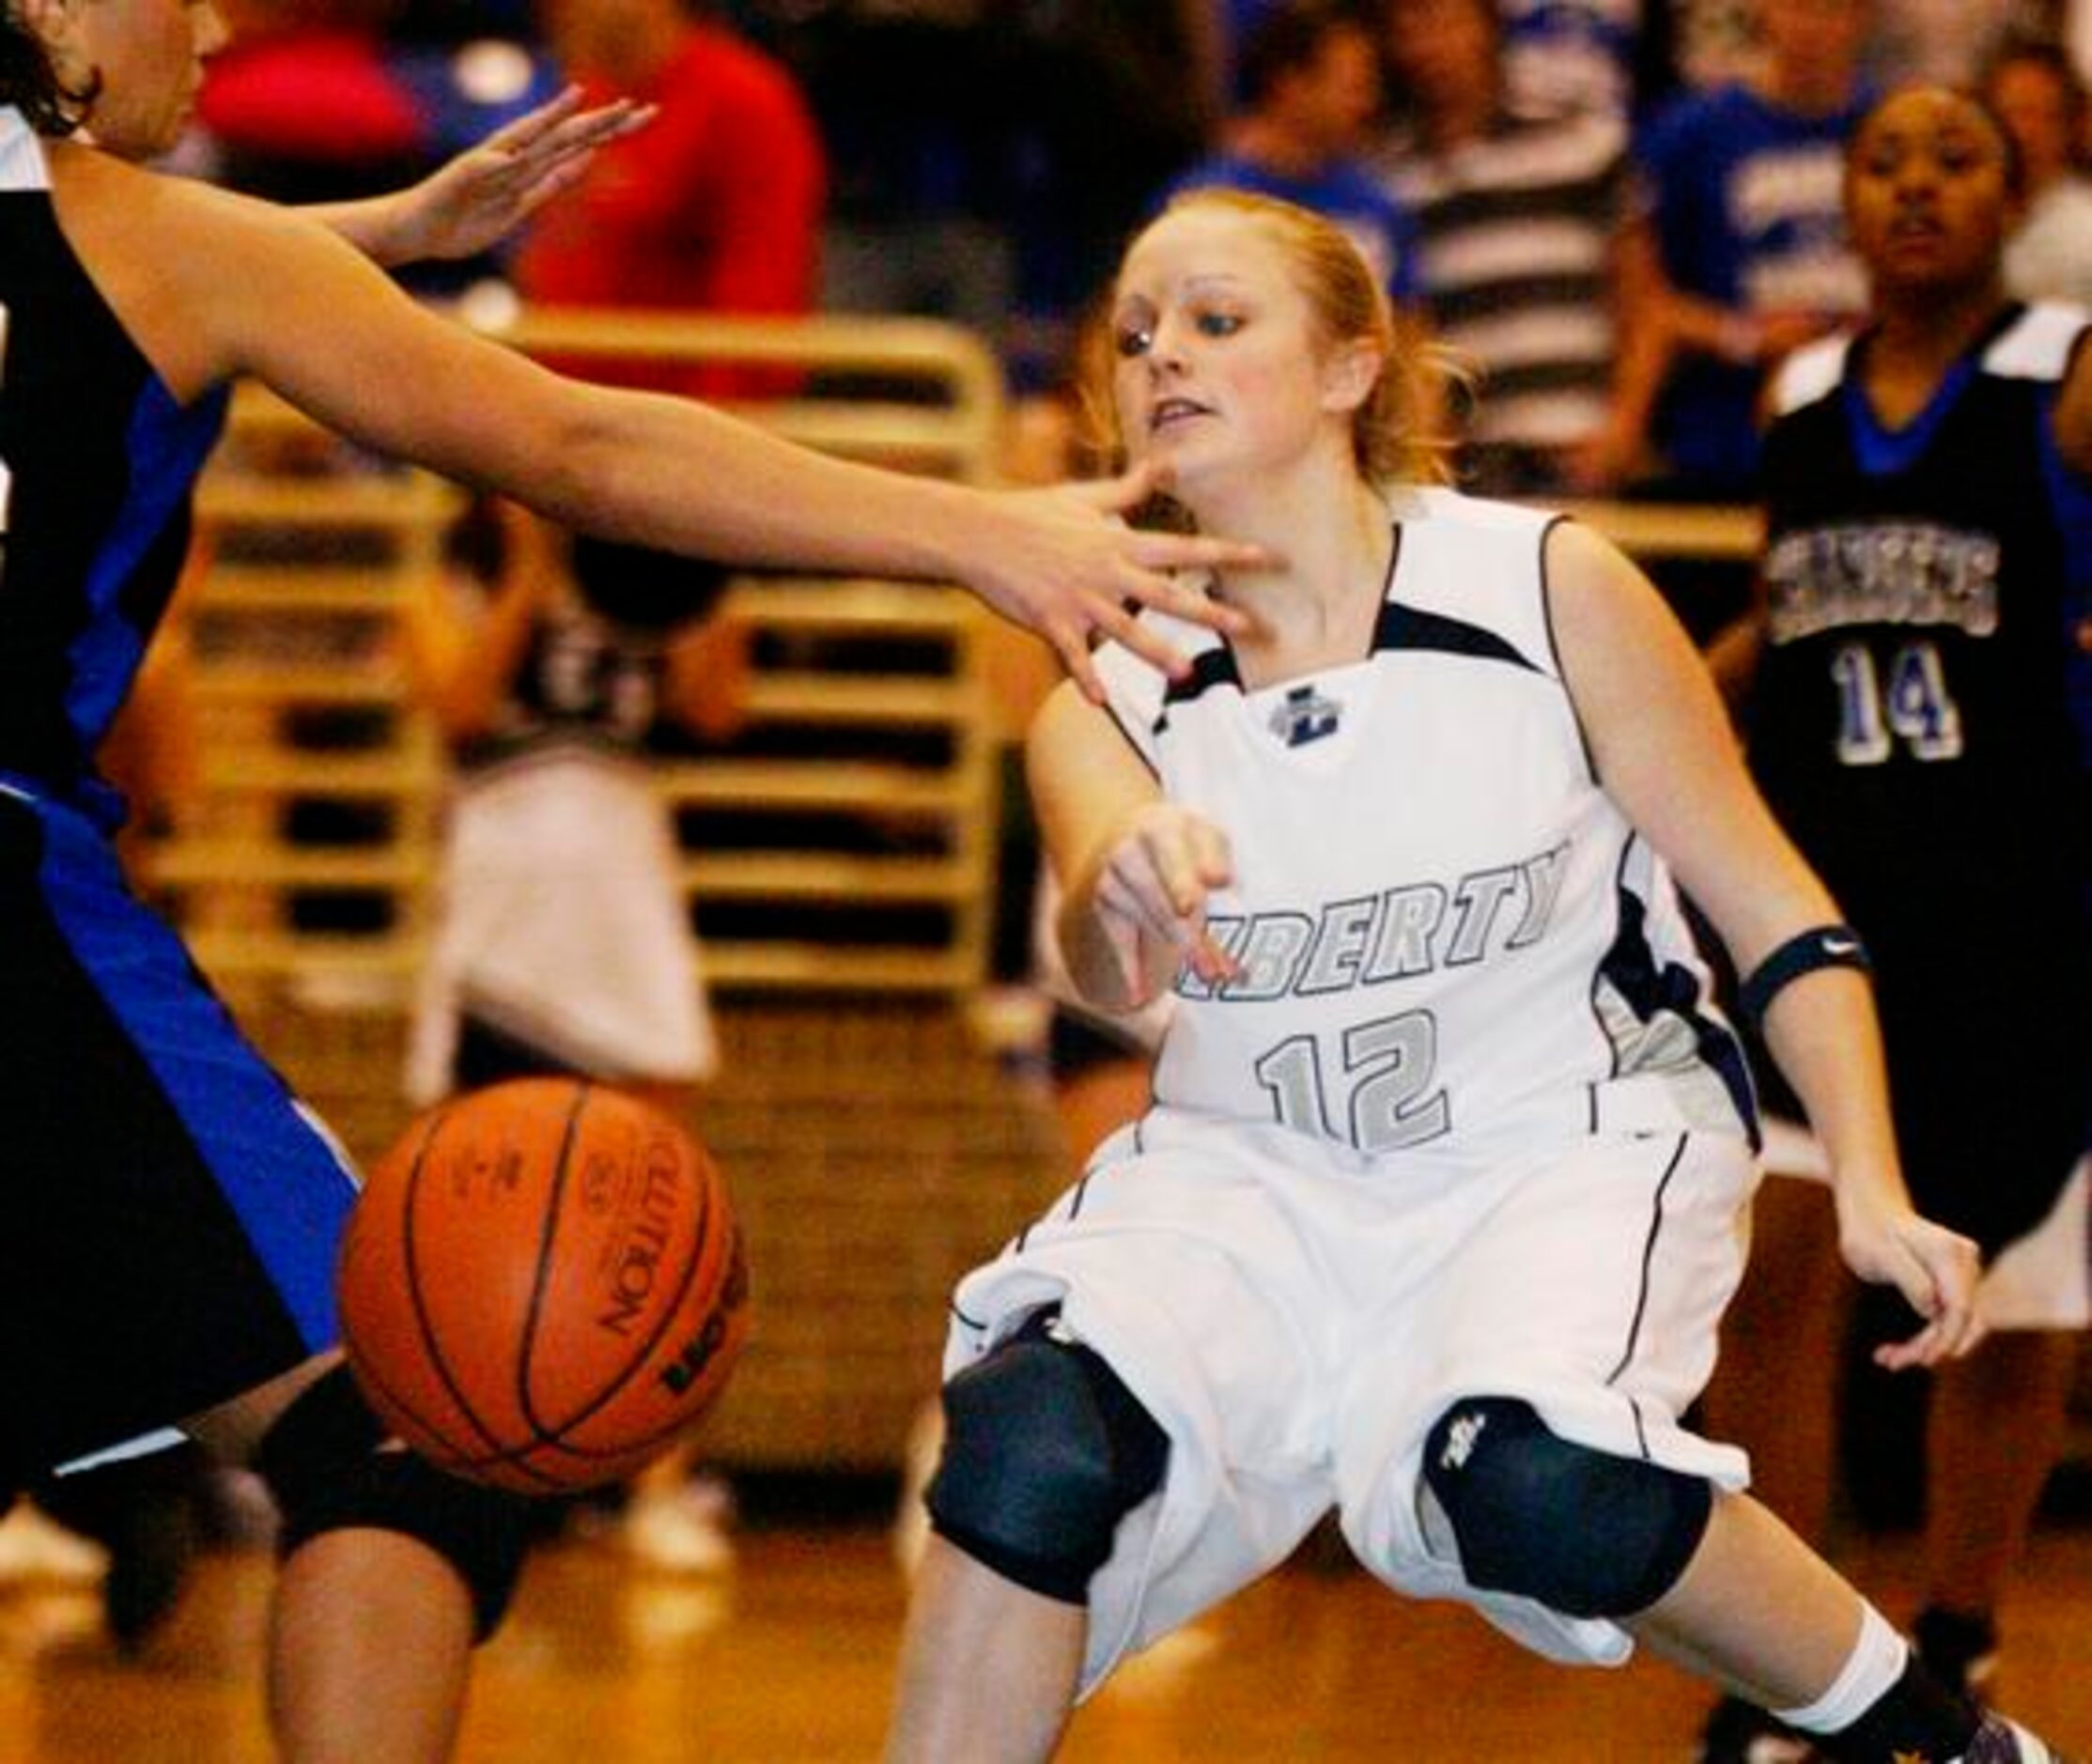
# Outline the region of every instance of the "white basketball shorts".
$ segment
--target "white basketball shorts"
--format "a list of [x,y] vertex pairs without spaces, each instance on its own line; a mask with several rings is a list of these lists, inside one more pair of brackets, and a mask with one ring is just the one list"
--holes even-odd
[[1281,1563],[1331,1507],[1367,1569],[1400,1591],[1464,1600],[1529,1648],[1562,1660],[1618,1664],[1632,1648],[1618,1624],[1564,1617],[1530,1601],[1470,1588],[1449,1542],[1428,1537],[1419,1465],[1423,1439],[1443,1410],[1465,1396],[1524,1398],[1563,1437],[1741,1488],[1748,1481],[1744,1454],[1685,1431],[1679,1419],[1712,1369],[1718,1320],[1741,1277],[1756,1165],[1744,1141],[1726,1136],[1675,1133],[1592,1137],[1511,1158],[1428,1149],[1375,1161],[1288,1131],[1161,1108],[1105,1142],[1083,1179],[999,1256],[959,1284],[946,1361],[948,1376],[984,1353],[1038,1306],[1059,1303],[1067,1326],[1105,1358],[1171,1437],[1165,1486],[1122,1523],[1113,1557],[1092,1581],[1085,1696],[1118,1662]]

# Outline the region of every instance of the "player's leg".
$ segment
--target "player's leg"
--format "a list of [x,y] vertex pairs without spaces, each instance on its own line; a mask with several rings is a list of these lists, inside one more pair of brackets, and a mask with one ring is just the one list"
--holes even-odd
[[1928,1664],[1944,1677],[1980,1694],[1996,1650],[1998,1608],[2026,1544],[2034,1511],[2064,1444],[2079,1337],[2049,1330],[2010,1330],[1992,1334],[1969,1357],[1937,1370],[1927,1427],[1926,1607],[1914,1630]]
[[1067,1337],[1051,1311],[1036,1314],[1005,1341],[949,1381],[944,1393],[945,1438],[941,1461],[925,1495],[933,1532],[914,1588],[889,1756],[895,1760],[1027,1760],[1049,1757],[1074,1702],[1086,1645],[1090,1582],[1111,1555],[1119,1523],[1160,1486],[1169,1454],[1169,1438],[1098,1354]]
[[1272,1198],[1305,1153],[1260,1135],[1160,1112],[957,1290],[943,1402],[942,1454],[924,1498],[935,1536],[917,1578],[889,1755],[893,1761],[1033,1759],[1050,1755],[1075,1699],[1100,1682],[1123,1654],[1157,1639],[1286,1559],[1332,1500],[1323,1464],[1299,1444],[1325,1434],[1333,1369],[1314,1350],[1324,1338],[1297,1322],[1326,1303],[1326,1285],[1297,1216]]
[[[1721,1325],[1725,1348],[1700,1403],[1701,1425],[1710,1436],[1741,1445],[1750,1455],[1753,1493],[1805,1539],[1820,1546],[1827,1537],[1836,1480],[1837,1418],[1852,1284],[1837,1255],[1835,1211],[1830,1189],[1822,1182],[1782,1173],[1768,1153],[1768,1175],[1754,1199],[1752,1249],[1744,1279]],[[1724,1696],[1710,1713],[1701,1739],[1699,1764],[1758,1764],[1806,1756],[1806,1747],[1762,1710],[1739,1696]]]
[[197,1438],[229,1462],[252,1462],[267,1482],[281,1512],[283,1558],[269,1638],[268,1701],[279,1748],[289,1764],[333,1764],[378,1757],[411,1764],[448,1757],[463,1707],[471,1648],[499,1622],[522,1562],[526,1504],[518,1497],[446,1477],[391,1446],[336,1358],[325,1355],[188,1424]]
[[1848,1764],[1890,1764],[1915,1756],[1934,1764],[2050,1764],[2040,1742],[1976,1708],[1928,1672],[1879,1614],[1763,1505],[1640,1456],[1601,1450],[1556,1433],[1526,1402],[1486,1396],[1464,1399],[1449,1409],[1427,1438],[1424,1479],[1447,1523],[1468,1585],[1483,1593],[1527,1600],[1572,1618],[1620,1624],[1674,1662],[1761,1706]]
[[[1534,1165],[1440,1272],[1419,1315],[1457,1390],[1414,1435],[1407,1423],[1345,1443],[1367,1478],[1347,1483],[1346,1523],[1369,1562],[1397,1584],[1452,1592],[1455,1571],[1484,1614],[1548,1650],[1607,1659],[1606,1638],[1624,1629],[1723,1686],[1769,1706],[1840,1759],[1888,1764],[1900,1751],[1940,1764],[1966,1754],[1978,1729],[1976,1712],[1914,1664],[1907,1647],[1844,1581],[1764,1507],[1739,1493],[1741,1456],[1690,1434],[1678,1418],[1706,1377],[1720,1310],[1740,1271],[1735,1208],[1749,1194],[1749,1160],[1733,1138],[1692,1135],[1600,1142]],[[1996,1764],[2046,1759],[1999,1728]]]
[[1654,1605],[1626,1620],[1635,1634],[1667,1656],[1774,1711],[1787,1725],[1814,1737],[1827,1756],[1854,1764],[1891,1764],[1904,1758],[1990,1764],[2050,1764],[2054,1756],[2040,1741],[1997,1715],[1984,1714],[1927,1670],[1880,1614],[1768,1510],[1745,1495],[1716,1494],[1703,1540],[1681,1578]]
[[933,1532],[920,1559],[902,1652],[896,1706],[886,1755],[891,1764],[964,1759],[987,1764],[1024,1764],[1051,1757],[1073,1706],[1086,1642],[1087,1607],[1023,1588]]

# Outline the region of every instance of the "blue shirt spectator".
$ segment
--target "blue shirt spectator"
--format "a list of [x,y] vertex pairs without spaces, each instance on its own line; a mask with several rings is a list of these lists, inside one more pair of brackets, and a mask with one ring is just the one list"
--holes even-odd
[[1659,116],[1637,148],[1663,272],[1674,286],[1738,315],[1734,346],[1721,353],[1697,352],[1681,356],[1659,401],[1651,433],[1672,473],[1724,490],[1745,490],[1755,472],[1758,452],[1756,407],[1763,372],[1751,321],[1790,314],[1827,325],[1858,313],[1866,296],[1861,271],[1846,242],[1840,198],[1843,143],[1867,106],[1861,96],[1820,115],[1781,106],[1748,86],[1733,85],[1681,101]]
[[1408,306],[1419,296],[1413,226],[1405,210],[1375,177],[1365,157],[1383,97],[1377,44],[1361,16],[1333,0],[1276,0],[1241,45],[1238,68],[1241,102],[1225,126],[1220,147],[1182,173],[1165,191],[1222,184],[1289,201],[1326,216],[1347,232],[1378,272],[1398,305]]
[[1294,177],[1240,153],[1222,151],[1195,164],[1170,185],[1169,193],[1198,186],[1225,185],[1288,201],[1322,213],[1341,228],[1378,272],[1397,305],[1409,305],[1422,298],[1417,265],[1416,230],[1409,214],[1359,162],[1348,158],[1331,162],[1311,173]]

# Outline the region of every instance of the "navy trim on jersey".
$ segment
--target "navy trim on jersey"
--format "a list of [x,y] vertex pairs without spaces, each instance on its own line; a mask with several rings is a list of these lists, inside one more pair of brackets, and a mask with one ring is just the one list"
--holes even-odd
[[[1172,679],[1167,683],[1161,708],[1152,728],[1158,736],[1167,727],[1169,708],[1172,704],[1192,702],[1211,688],[1230,686],[1247,692],[1232,647],[1224,640],[1193,657],[1190,673],[1180,679]],[[1381,611],[1368,656],[1383,648],[1401,646],[1384,642],[1381,634],[1393,603],[1389,599],[1402,555],[1404,529],[1398,520],[1393,526],[1389,559],[1380,587]],[[1453,646],[1416,644],[1412,647]]]
[[[1651,1197],[1651,1212],[1640,1262],[1635,1301],[1620,1357],[1604,1382],[1608,1387],[1617,1383],[1633,1362],[1647,1312],[1650,1296],[1653,1261],[1664,1222],[1665,1196],[1681,1163],[1690,1141],[1688,1136],[1681,1135]],[[1635,1410],[1638,1438],[1642,1438],[1643,1455],[1648,1456],[1647,1437],[1642,1434],[1639,1407],[1629,1400]]]
[[1735,1035],[1724,1024],[1702,1012],[1699,978],[1680,963],[1667,963],[1659,970],[1653,951],[1644,932],[1647,911],[1642,899],[1622,882],[1617,886],[1619,909],[1618,935],[1599,964],[1598,975],[1610,982],[1616,992],[1644,1024],[1665,1012],[1676,1016],[1693,1030],[1698,1059],[1720,1078],[1755,1151],[1760,1147],[1761,1136],[1754,1092],[1743,1052]]
[[1166,685],[1162,709],[1154,721],[1154,732],[1159,735],[1167,725],[1169,705],[1192,702],[1210,689],[1231,686],[1241,692],[1243,684],[1235,656],[1231,648],[1223,643],[1199,653],[1192,659],[1190,672],[1182,677],[1170,679]]
[[1383,606],[1376,623],[1372,645],[1374,652],[1433,651],[1506,663],[1538,673],[1542,671],[1513,646],[1494,632],[1452,617],[1390,601]]
[[1562,658],[1553,613],[1553,590],[1548,547],[1555,531],[1570,518],[1557,515],[1542,528],[1538,553],[1542,622],[1556,679],[1560,683],[1584,760],[1588,781],[1597,786],[1600,782],[1600,772],[1580,709],[1576,704]]

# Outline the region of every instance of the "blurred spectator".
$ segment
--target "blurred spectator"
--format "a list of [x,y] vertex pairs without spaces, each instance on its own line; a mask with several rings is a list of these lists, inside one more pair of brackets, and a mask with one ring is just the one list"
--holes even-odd
[[[464,153],[557,95],[560,82],[548,57],[504,18],[446,14],[445,27],[474,27],[465,39],[436,36],[420,0],[226,0],[235,41],[208,64],[194,132],[176,156],[177,165],[251,193],[299,204],[351,200],[395,188]],[[512,241],[504,237],[477,251],[395,266],[395,272],[411,290],[426,296],[452,296],[504,271]]]
[[999,338],[1015,295],[1015,247],[1007,209],[1013,177],[1012,111],[1027,102],[1005,62],[1006,46],[985,7],[971,0],[828,0],[806,6],[781,0],[763,8],[771,18],[768,34],[806,93],[834,171],[821,247],[820,304],[828,310],[943,317]]
[[2092,305],[2092,180],[2084,170],[2088,147],[2086,87],[2067,51],[2051,39],[2021,39],[2005,43],[1987,67],[1982,90],[2012,138],[2022,164],[2024,211],[2006,247],[2004,264],[2007,290],[2023,299],[2054,299]]
[[1756,0],[1673,0],[1673,54],[1681,87],[1705,91],[1750,75],[1757,62]]
[[1547,494],[1594,487],[1585,460],[1606,425],[1618,334],[1614,258],[1623,191],[1627,133],[1620,120],[1602,111],[1540,116],[1519,109],[1505,86],[1505,45],[1495,0],[1390,0],[1385,15],[1389,65],[1410,99],[1409,124],[1389,142],[1379,161],[1389,187],[1417,224],[1421,294],[1436,336],[1480,376],[1461,428],[1460,475],[1464,487],[1492,495]]
[[[522,1075],[572,1073],[618,1086],[687,1121],[718,1059],[673,828],[647,765],[648,743],[666,720],[711,739],[734,734],[745,711],[746,629],[713,613],[723,572],[684,558],[579,535],[570,540],[521,510],[504,504],[489,537],[487,577],[439,582],[409,607],[406,629],[414,679],[452,745],[457,771],[448,814],[438,922],[415,1012],[406,1088],[417,1103]],[[678,1450],[640,1477],[624,1517],[623,1541],[640,1562],[674,1572],[710,1571],[728,1562],[723,1484],[692,1476],[690,1453]]]
[[1542,112],[1584,111],[1622,119],[1639,116],[1671,95],[1677,85],[1675,0],[1493,0],[1503,28],[1503,87],[1520,109]]
[[1218,184],[1244,189],[1314,209],[1338,224],[1371,264],[1400,306],[1412,307],[1419,297],[1413,221],[1371,169],[1363,157],[1382,100],[1377,46],[1363,15],[1335,0],[1282,0],[1268,10],[1243,46],[1239,72],[1241,106],[1223,130],[1220,149],[1195,163],[1175,181],[1171,191]]
[[413,678],[451,745],[457,768],[436,942],[417,1010],[407,1091],[416,1103],[527,1071],[573,1071],[628,1085],[678,1110],[717,1064],[672,835],[644,762],[658,724],[666,718],[712,738],[733,734],[744,711],[745,634],[711,616],[724,579],[712,565],[590,537],[569,539],[533,516],[504,504],[497,517],[466,528],[486,564],[433,586],[408,608],[405,629]]
[[411,1],[405,16],[387,36],[386,67],[416,105],[434,152],[446,157],[462,149],[551,97],[560,87],[559,74],[532,30],[487,23],[462,39],[428,34],[441,28],[439,22],[417,18]]
[[1878,0],[1877,19],[1867,60],[1871,82],[1882,89],[1911,82],[1965,86],[1977,85],[1986,63],[2011,31],[2046,26],[2044,15],[2054,8],[2037,0]]
[[[550,209],[526,238],[516,266],[519,286],[528,301],[552,305],[781,315],[806,313],[814,305],[826,178],[823,146],[796,83],[784,67],[679,0],[543,0],[548,39],[559,64],[597,101],[623,95],[659,107],[651,126],[604,149],[578,186]],[[648,385],[707,398],[758,395],[780,389],[776,370],[698,364],[646,372]]]
[[395,0],[223,0],[232,41],[211,60],[197,101],[196,119],[210,147],[208,170],[235,188],[276,201],[308,203],[354,198],[413,181],[440,157],[412,94],[387,65],[384,33],[396,9]]
[[1077,324],[1114,269],[1125,238],[1173,178],[1210,147],[1227,112],[1223,31],[1213,0],[1015,0],[1033,26],[1020,44],[1023,60],[1015,85],[1031,96],[1015,209],[1021,325],[1016,338],[1016,379],[1028,390],[1066,374]]
[[980,332],[1002,351],[1019,386],[1034,387],[1061,374],[1073,317],[1104,276],[1125,233],[1169,178],[1201,151],[1220,108],[1225,32],[1214,0],[742,0],[759,33],[801,78],[829,150],[835,176],[824,244],[823,305],[833,311],[919,315],[951,319]]
[[1846,240],[1840,208],[1841,147],[1866,104],[1858,66],[1872,10],[1868,0],[1757,0],[1765,63],[1755,79],[1680,100],[1661,113],[1638,145],[1637,210],[1623,235],[1622,276],[1638,318],[1624,339],[1613,422],[1603,449],[1606,475],[1651,473],[1659,489],[1712,501],[1751,496],[1759,462],[1756,403],[1767,366],[1860,310],[1863,278]]

